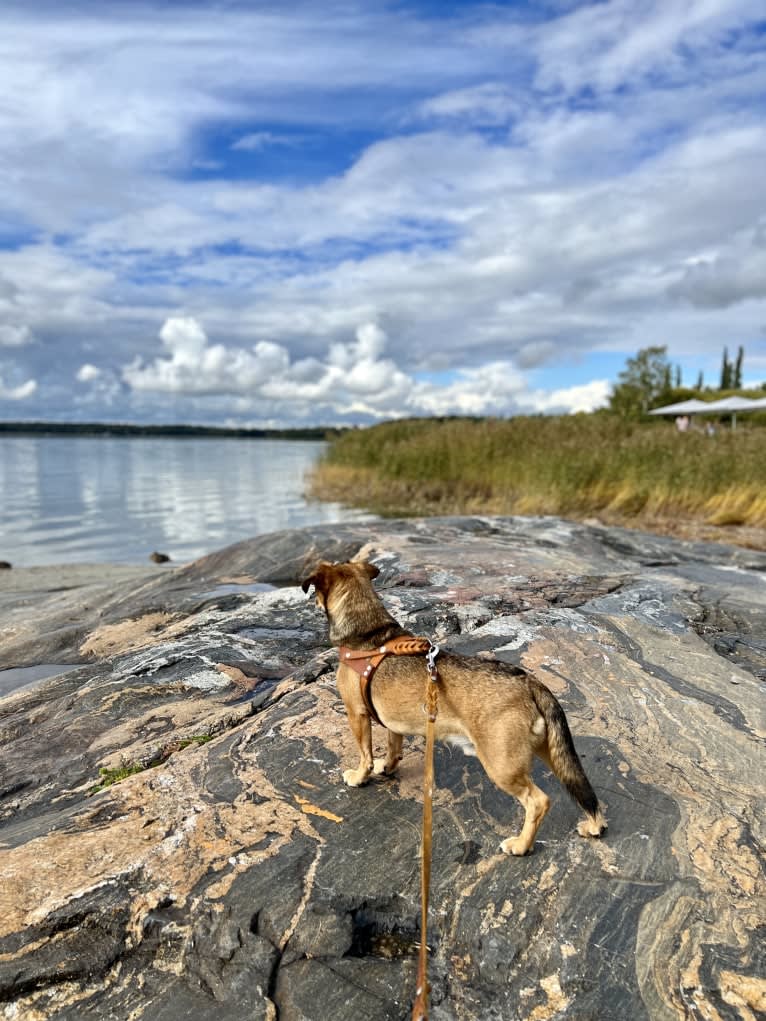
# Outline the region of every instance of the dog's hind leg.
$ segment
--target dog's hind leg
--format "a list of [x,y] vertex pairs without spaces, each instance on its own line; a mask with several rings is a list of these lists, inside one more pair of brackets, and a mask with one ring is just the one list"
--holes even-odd
[[529,776],[515,781],[514,783],[503,788],[516,797],[521,803],[525,810],[525,817],[522,829],[518,836],[508,838],[501,843],[501,848],[504,852],[519,856],[527,855],[533,848],[535,837],[540,825],[550,806],[550,800],[543,790],[535,785]]
[[529,773],[530,762],[522,756],[515,757],[507,756],[498,762],[499,757],[485,758],[481,750],[477,749],[488,776],[502,790],[514,796],[523,806],[525,813],[523,826],[518,835],[508,838],[501,843],[501,850],[520,857],[532,851],[536,834],[550,806],[550,799],[533,781]]
[[382,775],[392,775],[396,770],[402,758],[403,736],[387,729],[387,753],[385,758],[375,758],[373,770],[375,774]]

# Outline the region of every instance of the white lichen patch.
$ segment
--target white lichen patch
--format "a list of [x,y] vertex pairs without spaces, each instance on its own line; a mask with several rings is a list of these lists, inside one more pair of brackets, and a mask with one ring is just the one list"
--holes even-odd
[[231,682],[230,678],[218,670],[211,669],[209,670],[204,670],[193,673],[183,678],[183,685],[187,688],[194,688],[205,691],[218,691],[223,690],[231,686]]

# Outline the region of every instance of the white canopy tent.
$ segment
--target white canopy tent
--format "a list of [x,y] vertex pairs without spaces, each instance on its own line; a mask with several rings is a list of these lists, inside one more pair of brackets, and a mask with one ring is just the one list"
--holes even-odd
[[666,414],[680,415],[701,412],[709,409],[709,403],[696,399],[691,399],[685,401],[661,407],[650,411],[649,414],[655,415]]
[[736,416],[738,412],[761,410],[766,410],[766,398],[750,399],[735,395],[716,401],[709,402],[693,399],[653,409],[648,413],[654,415],[683,415],[708,413],[713,414],[732,414],[732,428],[736,428]]

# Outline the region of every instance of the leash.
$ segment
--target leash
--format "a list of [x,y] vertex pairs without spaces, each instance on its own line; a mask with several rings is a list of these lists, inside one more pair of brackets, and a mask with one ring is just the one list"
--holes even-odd
[[378,648],[358,651],[342,645],[339,650],[339,661],[358,673],[362,700],[372,720],[382,725],[374,708],[369,689],[374,672],[387,655],[415,655],[425,653],[428,678],[424,708],[427,720],[424,771],[421,864],[421,907],[420,942],[415,1000],[413,1004],[412,1021],[428,1021],[428,998],[430,990],[427,974],[428,954],[427,931],[432,851],[432,803],[433,799],[435,726],[438,710],[438,686],[439,680],[436,658],[440,651],[439,646],[425,638],[405,636],[390,640]]
[[427,941],[427,931],[432,849],[432,807],[434,776],[434,753],[435,725],[438,709],[438,671],[436,665],[436,658],[440,651],[438,645],[429,642],[430,646],[426,656],[428,679],[424,709],[427,716],[423,798],[423,824],[421,862],[421,909],[420,944],[416,990],[412,1013],[412,1021],[428,1021],[428,998],[430,990],[427,974],[428,948]]

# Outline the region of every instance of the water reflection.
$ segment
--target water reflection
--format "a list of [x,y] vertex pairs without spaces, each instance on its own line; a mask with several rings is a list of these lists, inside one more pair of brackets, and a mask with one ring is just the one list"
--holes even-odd
[[366,515],[331,504],[309,503],[304,498],[305,476],[324,446],[318,442],[203,438],[57,437],[4,437],[0,439],[0,557],[20,566],[62,562],[143,562],[153,549],[169,553],[174,561],[189,560],[240,539],[279,529],[340,520],[358,520]]

